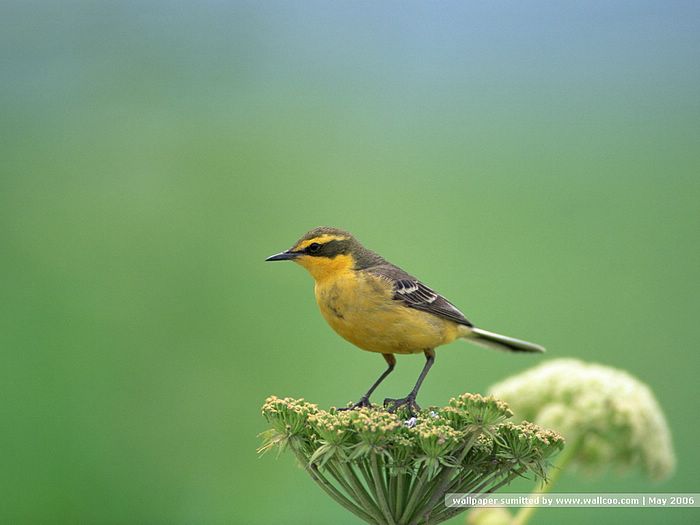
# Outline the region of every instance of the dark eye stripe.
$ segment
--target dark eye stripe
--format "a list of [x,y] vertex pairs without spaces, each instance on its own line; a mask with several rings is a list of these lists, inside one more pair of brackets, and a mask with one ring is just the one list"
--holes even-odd
[[332,239],[328,241],[320,243],[315,242],[310,244],[303,249],[303,253],[313,256],[331,258],[337,257],[337,255],[349,253],[350,249],[350,243],[346,240]]

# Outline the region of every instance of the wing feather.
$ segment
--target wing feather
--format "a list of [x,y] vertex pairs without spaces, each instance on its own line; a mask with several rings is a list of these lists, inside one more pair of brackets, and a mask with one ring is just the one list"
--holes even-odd
[[437,316],[471,327],[472,323],[451,303],[441,295],[431,289],[401,269],[393,265],[385,264],[366,269],[373,274],[387,278],[393,283],[394,299],[402,302],[405,306],[430,313]]

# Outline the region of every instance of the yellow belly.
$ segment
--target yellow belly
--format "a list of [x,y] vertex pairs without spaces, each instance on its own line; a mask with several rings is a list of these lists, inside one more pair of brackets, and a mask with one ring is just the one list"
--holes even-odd
[[335,278],[316,282],[315,295],[322,314],[333,329],[346,340],[365,350],[374,352],[407,354],[421,352],[451,342],[459,336],[459,329],[457,324],[425,312],[404,306],[399,301],[392,299],[393,293],[391,284],[388,280],[365,273],[348,272]]

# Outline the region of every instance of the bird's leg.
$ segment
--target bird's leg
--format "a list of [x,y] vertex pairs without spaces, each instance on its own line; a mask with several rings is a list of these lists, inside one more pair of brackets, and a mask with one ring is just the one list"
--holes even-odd
[[369,399],[370,396],[379,385],[393,370],[396,364],[396,360],[393,354],[382,354],[388,365],[388,367],[372,385],[366,393],[362,396],[358,402],[347,408],[340,408],[337,410],[351,410],[356,408],[367,407],[371,406]]
[[429,349],[424,351],[426,358],[426,362],[413,389],[405,398],[395,399],[388,398],[384,400],[384,405],[389,412],[394,412],[401,407],[407,407],[408,411],[411,416],[415,415],[420,409],[416,402],[416,397],[422,383],[435,360],[435,353],[433,349]]

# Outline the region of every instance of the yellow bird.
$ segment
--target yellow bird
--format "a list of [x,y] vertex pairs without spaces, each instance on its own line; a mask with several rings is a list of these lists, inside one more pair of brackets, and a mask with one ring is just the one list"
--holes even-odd
[[396,362],[394,354],[411,354],[423,352],[426,357],[426,362],[413,389],[405,398],[385,399],[384,405],[390,412],[405,406],[411,414],[420,409],[416,403],[417,393],[435,359],[435,348],[460,338],[470,340],[483,346],[518,352],[543,352],[544,348],[538,345],[477,328],[450,302],[415,278],[362,245],[348,232],[333,227],[318,227],[308,232],[288,250],[269,257],[266,261],[292,260],[307,269],[315,281],[315,297],[324,318],[338,334],[361,349],[382,354],[389,366],[351,409],[370,405],[369,398],[376,388],[394,369]]

